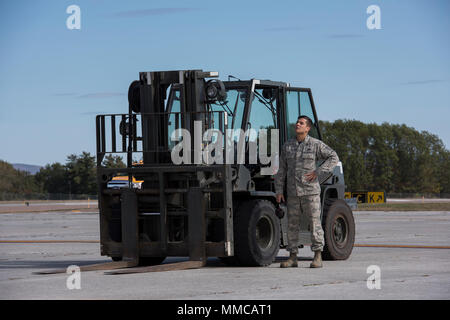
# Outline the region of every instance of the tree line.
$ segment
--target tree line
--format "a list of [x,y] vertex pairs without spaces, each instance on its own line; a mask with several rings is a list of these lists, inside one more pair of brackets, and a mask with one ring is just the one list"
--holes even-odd
[[[384,191],[388,193],[401,193],[418,194],[430,193],[437,194],[450,193],[450,151],[446,149],[443,143],[437,136],[426,131],[420,132],[413,128],[403,125],[385,123],[381,124],[372,123],[368,124],[354,120],[339,120],[332,122],[323,121],[319,123],[324,142],[336,151],[343,164],[345,180],[347,191]],[[81,155],[72,154],[68,156],[65,165],[58,162],[44,166],[39,172],[34,175],[14,169],[11,164],[0,160],[0,193],[26,194],[30,193],[57,194],[82,194],[93,195],[97,194],[95,156],[83,151]],[[126,166],[119,156],[108,155],[102,164],[108,167],[120,168]]]
[[[48,164],[43,167],[34,175],[29,174],[28,172],[17,170],[10,164],[4,161],[0,160],[0,198],[2,193],[13,194],[20,194],[24,195],[29,194],[72,194],[97,195],[96,166],[95,156],[83,151],[81,155],[72,154],[67,157],[65,165],[58,162],[52,164]],[[107,155],[102,165],[118,168],[127,167],[119,156]]]
[[420,132],[413,128],[403,125],[385,123],[381,124],[372,123],[368,124],[354,120],[338,120],[333,122],[321,121],[319,124],[324,142],[336,151],[343,164],[345,181],[348,191],[384,191],[388,193],[417,193],[421,194],[428,193],[440,194],[445,193],[450,193],[450,151],[446,149],[442,141],[438,136],[425,131]]

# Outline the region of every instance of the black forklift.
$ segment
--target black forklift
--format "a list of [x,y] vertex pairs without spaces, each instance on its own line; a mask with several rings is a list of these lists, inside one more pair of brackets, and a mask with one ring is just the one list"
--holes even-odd
[[[276,203],[274,185],[278,148],[270,149],[271,162],[264,161],[254,152],[260,148],[257,130],[264,129],[277,133],[278,147],[295,135],[294,126],[299,115],[308,115],[313,121],[313,127],[310,131],[311,136],[322,139],[311,90],[307,88],[291,87],[288,83],[254,79],[245,81],[229,76],[229,81],[218,81],[218,73],[199,70],[179,70],[173,71],[141,72],[138,80],[132,82],[128,91],[129,108],[126,114],[97,115],[96,119],[98,192],[99,198],[101,254],[112,257],[118,268],[142,265],[157,266],[170,256],[189,257],[186,268],[204,266],[208,257],[218,257],[227,264],[249,266],[266,266],[273,262],[280,248],[287,247],[287,219],[286,208]],[[322,209],[321,215],[325,238],[323,259],[334,260],[348,259],[354,245],[355,225],[351,209],[344,200],[345,185],[342,165],[338,165],[331,174],[320,176]],[[127,164],[126,168],[109,168],[104,166],[104,157],[108,154],[121,154]],[[119,175],[128,176],[128,187],[119,189],[108,188],[108,182]],[[310,229],[306,219],[301,226],[301,246],[310,245]],[[214,151],[204,154],[210,144],[215,144]],[[223,162],[208,162],[208,155]],[[190,134],[190,138],[181,137],[181,132]],[[137,188],[135,180],[142,181]]]

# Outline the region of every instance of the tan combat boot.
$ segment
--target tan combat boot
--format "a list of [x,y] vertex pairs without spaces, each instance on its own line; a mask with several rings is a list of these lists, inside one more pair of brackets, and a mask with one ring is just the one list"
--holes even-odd
[[294,267],[298,267],[297,257],[297,253],[291,251],[289,259],[287,261],[281,262],[280,267],[283,268]]
[[313,262],[310,264],[310,268],[321,268],[322,266],[322,262],[321,251],[316,251],[313,253],[315,253]]

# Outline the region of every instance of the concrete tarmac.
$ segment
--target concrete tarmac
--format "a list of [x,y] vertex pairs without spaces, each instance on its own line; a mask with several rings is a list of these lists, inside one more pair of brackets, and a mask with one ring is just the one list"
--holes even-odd
[[[32,272],[56,268],[66,268],[71,265],[82,265],[112,261],[107,257],[101,257],[98,239],[99,221],[97,212],[53,212],[0,214],[0,299],[214,299],[225,300],[260,299],[450,299],[450,249],[410,248],[389,248],[382,245],[408,245],[450,247],[450,212],[354,212],[356,227],[356,245],[381,245],[380,247],[355,247],[349,259],[345,261],[325,261],[322,269],[309,269],[313,254],[308,247],[300,250],[299,268],[279,269],[279,263],[289,254],[281,249],[277,261],[268,267],[255,268],[237,267],[228,267],[215,258],[209,258],[206,267],[199,269],[123,275],[106,275],[101,271],[80,272],[80,289],[67,289],[69,274],[36,275]],[[164,263],[187,260],[185,258],[168,258]],[[379,282],[369,281],[378,274],[373,270],[379,270]],[[379,288],[368,289],[378,282]]]

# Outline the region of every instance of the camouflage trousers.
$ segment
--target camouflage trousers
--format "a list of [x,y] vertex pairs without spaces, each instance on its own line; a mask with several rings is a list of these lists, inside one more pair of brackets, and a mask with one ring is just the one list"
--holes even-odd
[[311,251],[323,251],[324,241],[324,233],[321,224],[320,216],[321,208],[320,195],[309,195],[307,196],[288,196],[287,201],[288,234],[288,245],[287,250],[290,252],[297,253],[299,244],[299,235],[300,231],[306,232],[309,229],[311,233]]

